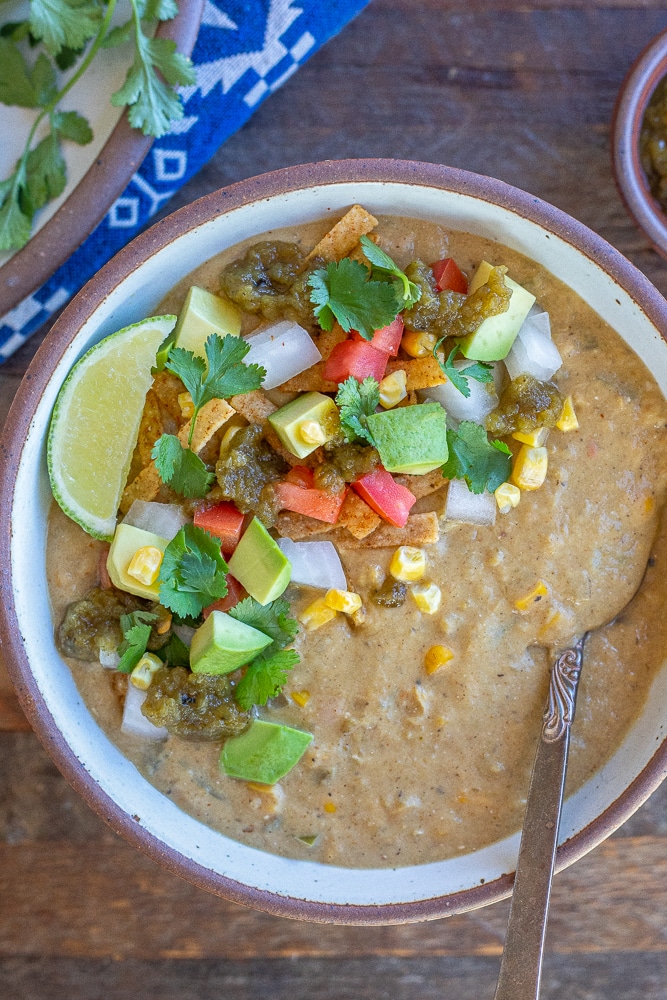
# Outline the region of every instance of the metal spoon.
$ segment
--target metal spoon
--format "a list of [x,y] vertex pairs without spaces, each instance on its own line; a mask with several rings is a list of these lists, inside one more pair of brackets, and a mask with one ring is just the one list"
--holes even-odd
[[543,716],[543,724],[530,782],[507,931],[494,1000],[538,1000],[545,935],[567,763],[571,726],[574,716],[577,688],[581,672],[586,634],[571,648],[566,650],[556,659],[551,672],[548,697]]

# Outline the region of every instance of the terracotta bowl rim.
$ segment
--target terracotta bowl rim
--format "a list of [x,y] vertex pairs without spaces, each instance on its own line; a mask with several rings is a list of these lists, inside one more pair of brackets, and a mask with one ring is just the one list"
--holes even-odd
[[667,258],[667,216],[651,192],[641,163],[639,151],[639,138],[644,112],[657,85],[667,73],[667,28],[652,40],[639,55],[631,67],[621,87],[613,111],[611,129],[611,148],[613,171],[616,184],[628,212],[638,226],[649,239],[654,249],[663,256]]
[[[239,207],[298,190],[350,182],[415,185],[463,194],[504,208],[554,234],[599,265],[626,292],[667,340],[667,302],[639,270],[602,238],[549,203],[496,179],[437,164],[381,159],[359,159],[302,164],[244,180],[211,193],[177,211],[137,237],[120,252],[72,300],[38,350],[17,393],[0,444],[0,565],[11,567],[11,511],[22,446],[40,400],[53,371],[82,324],[121,281],[158,250],[216,216]],[[45,748],[69,782],[115,831],[168,869],[199,886],[224,897],[280,916],[343,924],[392,924],[435,918],[461,912],[495,901],[511,893],[513,874],[509,872],[492,881],[451,894],[412,902],[372,905],[345,905],[304,900],[246,886],[184,857],[145,830],[101,789],[75,755],[46,707],[22,644],[9,573],[0,578],[0,641],[7,654],[7,667],[25,714]],[[667,775],[667,738],[657,745],[653,757],[621,795],[595,820],[558,848],[556,867],[560,871],[602,841],[637,809]]]

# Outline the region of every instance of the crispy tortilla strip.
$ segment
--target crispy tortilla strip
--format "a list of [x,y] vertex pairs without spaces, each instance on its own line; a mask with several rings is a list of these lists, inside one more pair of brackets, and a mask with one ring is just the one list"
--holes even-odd
[[122,514],[127,513],[134,500],[153,501],[157,499],[163,484],[154,462],[152,460],[124,489],[119,508]]
[[301,373],[296,375],[278,387],[281,391],[290,392],[296,392],[317,391],[325,393],[336,393],[338,390],[338,383],[323,379],[323,373],[325,361],[317,363]]
[[360,205],[354,205],[333,227],[320,241],[308,255],[306,261],[318,256],[327,261],[337,261],[346,256],[353,250],[362,235],[369,233],[378,224],[377,220]]
[[152,386],[152,391],[156,394],[163,412],[162,416],[166,431],[171,433],[173,428],[167,429],[165,417],[169,417],[178,428],[183,424],[184,420],[178,400],[178,396],[185,391],[185,387],[179,378],[167,370],[162,370],[156,374]]
[[[225,400],[216,398],[211,400],[203,406],[197,415],[193,437],[190,447],[193,452],[199,453],[214,435],[236,412]],[[188,447],[188,439],[192,421],[188,421],[179,431],[177,436],[184,447]]]
[[268,398],[262,389],[258,389],[250,392],[232,397],[229,401],[231,405],[234,409],[248,420],[249,423],[263,425],[266,421],[269,415],[275,412],[277,408]]
[[389,360],[385,374],[388,375],[402,368],[406,373],[406,387],[408,392],[432,387],[444,383],[446,378],[437,361],[431,354],[425,357],[406,360]]
[[396,475],[394,479],[412,492],[415,497],[420,498],[431,494],[444,487],[448,482],[442,475],[440,468],[423,475]]
[[331,528],[330,524],[304,515],[289,511],[283,511],[277,517],[275,527],[280,537],[287,537],[295,541],[301,540],[328,532]]
[[361,539],[354,538],[348,531],[341,529],[336,529],[328,534],[326,537],[342,548],[367,548],[398,547],[404,545],[420,546],[437,543],[439,536],[439,526],[437,514],[433,512],[410,515],[404,528],[400,528],[384,523],[369,535]]
[[347,339],[348,335],[336,321],[333,326],[331,331],[322,331],[317,338],[316,345],[322,356],[323,361],[327,360],[335,346]]
[[164,424],[162,419],[159,398],[153,389],[149,389],[147,394],[137,439],[137,456],[140,468],[144,468],[151,460],[151,452],[155,443],[164,432]]
[[341,508],[337,524],[345,528],[357,539],[363,539],[378,528],[382,520],[359,495],[350,489]]

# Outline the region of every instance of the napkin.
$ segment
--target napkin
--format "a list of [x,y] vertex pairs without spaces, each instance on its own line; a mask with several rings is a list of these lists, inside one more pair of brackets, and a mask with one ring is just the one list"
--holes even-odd
[[174,193],[202,167],[230,135],[321,46],[368,4],[370,0],[206,0],[199,33],[191,58],[196,69],[196,85],[180,88],[185,114],[166,135],[155,141],[138,171],[97,228],[73,254],[39,289],[0,319],[0,364],[75,294],[118,250],[132,239],[168,201]]

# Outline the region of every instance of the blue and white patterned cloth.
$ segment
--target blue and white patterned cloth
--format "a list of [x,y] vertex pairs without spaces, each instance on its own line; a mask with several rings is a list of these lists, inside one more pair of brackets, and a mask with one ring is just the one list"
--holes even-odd
[[0,319],[0,363],[8,357],[77,292],[93,274],[140,231],[169,198],[209,160],[224,141],[248,119],[257,107],[296,71],[301,64],[368,4],[369,0],[206,0],[201,25],[192,57],[197,76],[197,84],[181,89],[185,111],[183,119],[176,123],[169,134],[155,141],[143,164],[90,237],[39,289]]

